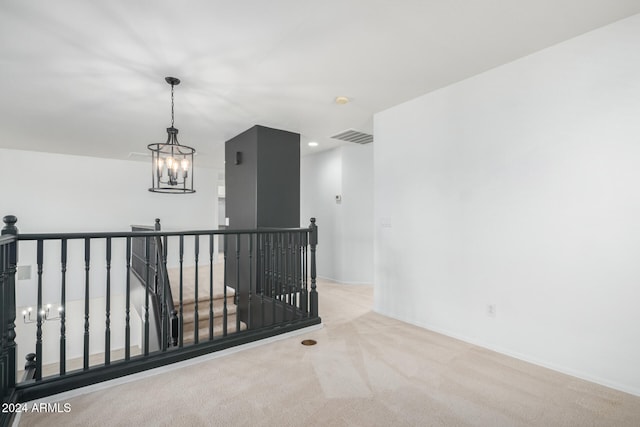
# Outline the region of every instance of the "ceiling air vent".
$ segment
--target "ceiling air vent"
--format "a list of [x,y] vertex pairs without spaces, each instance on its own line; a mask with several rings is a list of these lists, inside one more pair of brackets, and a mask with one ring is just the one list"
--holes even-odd
[[349,129],[332,136],[331,138],[340,140],[350,142],[361,144],[367,144],[373,142],[373,135],[368,134],[351,129]]

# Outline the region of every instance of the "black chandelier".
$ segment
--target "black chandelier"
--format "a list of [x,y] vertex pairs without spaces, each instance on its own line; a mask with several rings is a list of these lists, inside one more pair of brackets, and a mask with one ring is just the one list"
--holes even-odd
[[166,82],[171,85],[171,127],[167,128],[168,137],[166,143],[157,143],[149,144],[148,147],[152,154],[152,186],[148,191],[163,193],[194,193],[193,184],[193,158],[195,153],[195,149],[184,145],[180,145],[177,139],[178,130],[174,126],[174,86],[180,84],[180,79],[173,77],[165,77]]

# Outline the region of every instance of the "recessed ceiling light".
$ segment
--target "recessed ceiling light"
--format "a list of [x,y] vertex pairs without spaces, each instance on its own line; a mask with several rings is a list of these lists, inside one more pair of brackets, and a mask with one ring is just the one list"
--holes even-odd
[[317,147],[319,145],[318,142],[312,141],[308,143],[308,146],[313,147]]
[[339,96],[335,98],[335,103],[339,105],[343,105],[348,103],[350,100],[348,97],[344,96]]

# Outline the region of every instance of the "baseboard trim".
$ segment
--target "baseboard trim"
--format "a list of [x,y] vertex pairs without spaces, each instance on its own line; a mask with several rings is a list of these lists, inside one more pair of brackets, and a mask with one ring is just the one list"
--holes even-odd
[[563,366],[558,365],[517,352],[497,346],[444,329],[425,323],[415,321],[390,313],[374,308],[373,311],[384,316],[425,329],[446,336],[480,347],[520,360],[567,375],[636,396],[640,397],[640,389],[595,376]]
[[318,279],[321,279],[337,283],[337,284],[348,285],[358,285],[373,286],[373,283],[361,282],[357,282],[343,281],[328,277],[324,276],[317,276]]

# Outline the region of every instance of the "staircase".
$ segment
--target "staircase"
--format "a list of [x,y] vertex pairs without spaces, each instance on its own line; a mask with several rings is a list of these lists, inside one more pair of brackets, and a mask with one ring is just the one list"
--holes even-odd
[[[194,331],[198,328],[198,342],[209,340],[210,314],[210,301],[213,301],[213,331],[214,339],[223,336],[225,300],[225,287],[226,291],[227,334],[237,333],[237,307],[235,303],[235,290],[224,285],[224,262],[216,262],[213,266],[213,295],[210,299],[211,289],[210,285],[211,273],[209,264],[198,266],[198,292],[197,305],[198,321],[196,326],[195,317],[196,304],[195,289],[196,270],[194,266],[183,268],[182,284],[183,320],[183,344],[194,343]],[[179,317],[180,301],[180,268],[167,269],[174,307]],[[240,331],[246,330],[247,326],[244,322],[240,322]]]

